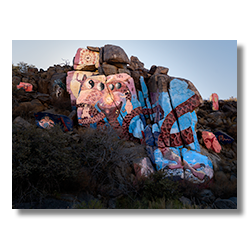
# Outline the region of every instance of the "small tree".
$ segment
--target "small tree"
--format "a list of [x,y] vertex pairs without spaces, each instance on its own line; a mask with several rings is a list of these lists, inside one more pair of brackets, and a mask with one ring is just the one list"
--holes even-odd
[[16,71],[20,71],[22,73],[27,73],[29,67],[30,68],[35,68],[35,65],[26,63],[24,62],[20,62],[16,64],[18,65],[16,67],[13,63],[12,66],[12,70]]

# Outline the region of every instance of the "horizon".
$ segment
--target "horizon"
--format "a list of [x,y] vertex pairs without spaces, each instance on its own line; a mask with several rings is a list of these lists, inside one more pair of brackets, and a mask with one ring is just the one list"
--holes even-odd
[[86,46],[101,47],[107,44],[111,44],[119,46],[124,50],[128,57],[135,56],[143,63],[145,68],[149,70],[152,65],[161,66],[169,68],[169,75],[175,77],[180,77],[191,81],[200,93],[203,99],[207,100],[212,93],[218,93],[219,99],[223,100],[231,98],[237,98],[237,40],[86,40],[82,41],[60,40],[12,40],[12,64],[17,65],[20,61],[30,65],[34,65],[36,68],[46,70],[53,65],[64,64],[67,60],[70,66],[73,65],[72,61],[78,48],[88,48]]

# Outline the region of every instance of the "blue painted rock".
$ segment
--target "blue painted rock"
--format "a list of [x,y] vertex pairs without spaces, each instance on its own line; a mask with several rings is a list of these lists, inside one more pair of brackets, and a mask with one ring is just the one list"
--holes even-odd
[[233,143],[234,139],[225,133],[221,131],[218,131],[214,133],[217,138],[218,141],[223,144],[229,144]]
[[49,129],[53,127],[57,124],[59,124],[61,128],[64,132],[73,130],[73,124],[72,120],[68,117],[64,115],[58,115],[52,114],[45,112],[39,112],[34,114],[36,121],[37,126],[38,126],[44,129]]

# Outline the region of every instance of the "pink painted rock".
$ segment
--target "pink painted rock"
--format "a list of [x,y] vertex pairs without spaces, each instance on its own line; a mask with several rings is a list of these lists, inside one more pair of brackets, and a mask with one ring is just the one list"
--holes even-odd
[[77,51],[77,52],[74,59],[74,69],[77,70],[94,70],[98,68],[99,66],[99,53],[97,52],[86,49],[79,48]]
[[212,103],[212,108],[214,111],[218,111],[219,109],[219,102],[218,104],[219,99],[217,94],[215,93],[213,93],[212,95],[211,93],[210,100]]
[[17,85],[17,89],[21,89],[22,88],[27,92],[31,92],[33,89],[33,85],[29,83],[22,82],[21,81],[19,85]]
[[218,141],[216,137],[212,132],[204,131],[202,133],[202,137],[206,147],[209,149],[211,148],[214,152],[219,153],[220,153],[221,149],[221,146]]

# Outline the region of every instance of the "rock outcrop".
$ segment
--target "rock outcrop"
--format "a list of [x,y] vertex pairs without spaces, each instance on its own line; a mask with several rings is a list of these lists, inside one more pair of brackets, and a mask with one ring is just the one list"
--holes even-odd
[[[85,49],[78,49],[75,57],[73,66],[65,65],[66,66],[55,65],[50,67],[46,70],[28,67],[27,72],[13,71],[12,76],[12,117],[15,124],[26,129],[35,124],[34,112],[51,112],[56,115],[64,115],[73,121],[73,130],[70,135],[76,140],[81,129],[78,125],[88,120],[103,125],[107,121],[115,128],[121,125],[126,115],[135,114],[134,124],[126,129],[131,133],[147,148],[149,159],[145,154],[135,160],[136,167],[141,166],[141,171],[137,169],[137,172],[143,173],[143,159],[152,170],[149,157],[155,167],[155,156],[161,154],[166,165],[171,164],[170,160],[166,163],[164,154],[168,153],[161,149],[156,155],[156,148],[162,144],[177,147],[191,145],[191,149],[196,151],[210,161],[213,167],[214,174],[213,183],[208,191],[197,194],[197,199],[215,208],[235,208],[235,202],[227,199],[237,195],[237,101],[231,100],[219,100],[219,111],[213,111],[211,101],[203,100],[197,89],[189,80],[177,78],[168,75],[169,69],[165,67],[153,65],[149,70],[145,68],[143,63],[135,56],[128,57],[123,49],[118,46],[108,45],[102,47],[93,47],[89,46]],[[118,106],[114,107],[114,118],[106,106],[99,106],[95,111],[92,104],[84,100],[84,94],[78,96],[87,81],[91,90],[94,85],[100,91],[105,85],[112,89],[122,89],[122,93],[128,97],[124,106],[118,107],[123,111],[123,119],[119,120],[119,111],[116,115]],[[202,131],[210,131],[216,135],[221,147],[220,153],[216,153],[206,147],[202,137]],[[165,130],[163,119],[172,111],[175,125]],[[190,101],[190,108],[185,115],[185,124],[178,120],[187,105],[188,99],[194,95],[196,99]],[[22,82],[32,84],[32,91],[28,92],[17,87]],[[192,134],[194,141],[185,141],[184,133],[179,133],[187,129],[186,134]],[[143,136],[135,136],[140,134],[137,123],[144,126],[145,132]],[[190,155],[189,147],[187,151],[183,150],[182,156],[186,161]],[[130,168],[132,178],[137,178],[134,170]],[[153,125],[161,121],[159,130]],[[174,96],[184,96],[183,91],[187,97],[183,99]],[[147,144],[153,137],[153,145]],[[145,115],[145,121],[141,118],[140,114]],[[140,106],[140,112],[133,111]],[[170,136],[176,130],[175,138]],[[79,113],[81,109],[81,120],[79,120]],[[227,139],[231,143],[222,143]],[[122,76],[121,81],[116,76]],[[133,101],[136,97],[139,103]],[[223,133],[224,137],[217,137]],[[180,107],[183,102],[186,106]],[[169,124],[170,120],[166,124],[166,129]],[[79,108],[76,113],[75,107]],[[98,118],[95,122],[93,117]],[[104,96],[99,98],[109,98]],[[85,106],[81,106],[83,102]]]

